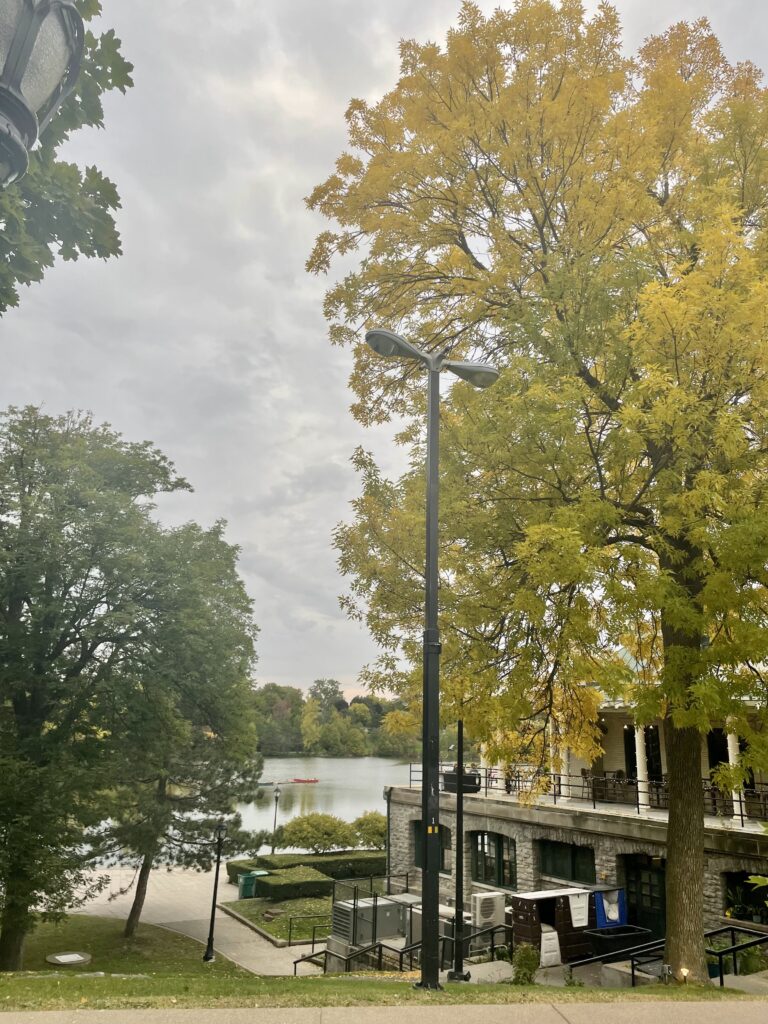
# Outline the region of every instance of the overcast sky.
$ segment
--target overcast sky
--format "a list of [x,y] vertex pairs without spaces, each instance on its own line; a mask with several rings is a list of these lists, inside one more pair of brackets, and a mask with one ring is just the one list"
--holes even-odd
[[[88,408],[132,440],[154,440],[196,489],[161,506],[168,522],[229,520],[228,538],[242,547],[241,564],[260,628],[258,679],[306,687],[317,677],[334,677],[354,691],[359,671],[376,653],[362,626],[345,620],[337,600],[345,585],[337,572],[330,532],[348,513],[357,484],[348,459],[358,443],[373,449],[391,472],[401,463],[387,428],[364,432],[349,414],[349,354],[330,347],[321,310],[325,282],[307,276],[303,267],[315,234],[327,225],[305,209],[303,199],[330,171],[345,142],[343,113],[351,96],[375,100],[398,79],[398,39],[441,40],[456,17],[458,0],[104,0],[104,26],[116,28],[126,56],[135,64],[135,89],[107,98],[107,131],[80,133],[65,155],[100,166],[118,185],[124,205],[118,216],[125,254],[118,260],[56,266],[42,284],[22,292],[21,307],[3,317],[0,405],[42,403],[49,413]],[[768,50],[768,4],[761,0],[618,0],[628,51],[677,20],[708,16],[731,61],[749,59],[764,67]],[[479,4],[489,13],[499,0]]]

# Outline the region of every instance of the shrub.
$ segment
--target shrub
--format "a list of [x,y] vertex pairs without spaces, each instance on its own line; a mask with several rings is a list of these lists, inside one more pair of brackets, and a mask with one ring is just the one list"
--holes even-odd
[[337,852],[322,854],[285,854],[261,855],[254,859],[241,858],[228,861],[226,867],[228,880],[233,884],[238,884],[238,874],[257,869],[266,869],[272,871],[295,867],[311,867],[333,879],[349,879],[361,877],[385,875],[386,869],[386,855],[368,851],[342,850]]
[[385,815],[377,811],[366,811],[351,824],[358,839],[358,845],[366,849],[379,850],[386,849],[387,820]]
[[512,961],[514,971],[513,984],[522,985],[531,985],[535,983],[535,976],[539,967],[540,953],[536,947],[530,944],[522,943],[514,949]]
[[279,854],[258,856],[258,867],[274,870],[298,866],[310,866],[334,879],[348,879],[373,875],[380,876],[386,872],[386,856],[368,851],[342,850],[333,853],[317,854]]
[[255,896],[266,898],[273,901],[282,901],[301,898],[326,896],[331,894],[333,883],[332,879],[311,867],[295,867],[280,870],[255,879]]
[[226,869],[228,881],[233,884],[238,884],[238,874],[248,872],[257,868],[258,866],[257,860],[253,859],[234,859],[226,862]]
[[352,847],[356,845],[356,836],[350,824],[333,815],[318,813],[312,813],[295,817],[283,825],[280,845],[284,847],[295,847],[308,849],[315,853],[320,853]]

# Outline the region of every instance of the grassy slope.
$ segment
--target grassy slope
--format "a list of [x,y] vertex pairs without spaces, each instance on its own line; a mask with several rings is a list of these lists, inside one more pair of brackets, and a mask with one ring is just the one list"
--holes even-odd
[[[311,939],[312,925],[322,925],[322,918],[314,915],[323,915],[330,916],[332,904],[330,897],[318,897],[286,901],[281,903],[258,899],[227,901],[226,906],[278,939],[288,940],[289,918],[293,916],[313,915],[312,920],[295,922],[292,932],[293,939]],[[265,920],[264,914],[279,913],[273,920]],[[318,929],[318,935],[323,936],[322,932]],[[326,923],[325,934],[329,930]]]
[[[183,936],[142,924],[135,940],[127,942],[121,938],[121,921],[74,915],[62,926],[42,925],[28,942],[27,973],[0,976],[0,1011],[135,1007],[252,1006],[398,1005],[406,1003],[490,1003],[642,1000],[650,998],[693,999],[739,999],[731,992],[713,986],[676,988],[650,987],[632,991],[617,990],[530,988],[505,985],[455,985],[437,994],[412,989],[413,976],[399,975],[394,980],[366,977],[258,978],[222,959],[206,966],[201,960],[202,945]],[[75,950],[92,952],[91,970],[145,975],[141,977],[80,977],[63,969],[46,971],[44,958],[47,953]]]

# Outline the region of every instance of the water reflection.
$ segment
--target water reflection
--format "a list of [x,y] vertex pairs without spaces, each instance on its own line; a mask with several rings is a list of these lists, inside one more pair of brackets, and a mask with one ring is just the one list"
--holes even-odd
[[[409,776],[408,765],[390,759],[369,757],[349,759],[340,758],[296,757],[292,758],[266,758],[262,778],[264,782],[261,798],[253,804],[239,806],[244,828],[272,830],[274,812],[273,783],[279,783],[281,792],[278,809],[278,825],[298,815],[316,812],[333,814],[349,822],[368,810],[387,811],[382,791],[386,785],[407,785]],[[297,783],[290,781],[297,778],[318,778],[318,783]]]

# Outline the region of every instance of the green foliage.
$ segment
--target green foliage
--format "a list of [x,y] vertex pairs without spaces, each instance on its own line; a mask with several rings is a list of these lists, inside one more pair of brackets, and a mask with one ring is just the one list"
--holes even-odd
[[259,856],[257,862],[258,867],[276,868],[306,865],[311,866],[334,879],[348,879],[360,877],[384,875],[386,868],[386,857],[363,850],[346,850],[335,853],[325,854],[282,854]]
[[350,879],[360,877],[384,875],[386,868],[386,857],[363,850],[345,850],[340,852],[327,854],[285,854],[263,855],[253,858],[240,858],[228,861],[225,866],[229,883],[237,884],[237,875],[258,868],[276,870],[298,866],[309,866],[334,879]]
[[214,819],[229,812],[234,799],[253,793],[259,769],[248,699],[255,630],[250,619],[250,603],[236,574],[236,551],[224,542],[221,524],[206,532],[193,525],[166,532],[152,518],[154,495],[188,487],[165,457],[148,443],[128,444],[106,426],[96,427],[87,415],[44,416],[35,408],[8,411],[0,417],[0,709],[0,805],[4,809],[0,850],[0,968],[17,965],[23,938],[38,914],[55,920],[87,899],[101,884],[85,871],[94,858],[121,858],[210,866]]
[[512,983],[516,985],[531,985],[535,983],[535,977],[539,968],[540,954],[538,949],[530,944],[522,943],[514,948],[512,959],[514,973]]
[[238,881],[238,875],[255,869],[260,866],[256,858],[238,858],[226,861],[225,868],[229,883],[237,885]]
[[301,752],[303,748],[301,722],[304,699],[301,691],[297,688],[270,683],[253,691],[253,701],[257,718],[257,726],[260,750],[263,755],[270,756]]
[[366,811],[352,822],[352,826],[357,836],[358,845],[366,849],[381,850],[386,849],[387,829],[387,819],[385,815],[376,811]]
[[[114,184],[95,167],[81,168],[57,158],[58,149],[73,133],[84,127],[104,127],[103,95],[116,89],[123,92],[132,86],[132,66],[120,54],[120,41],[110,29],[98,36],[87,30],[83,66],[76,88],[42,136],[40,144],[30,155],[30,170],[23,179],[0,193],[0,222],[3,226],[0,242],[0,313],[19,304],[19,286],[40,281],[57,256],[69,261],[84,256],[104,259],[121,254],[120,240],[113,214],[121,204]],[[100,5],[92,0],[84,0],[77,5],[87,22],[98,14]]]
[[295,817],[283,825],[279,838],[281,847],[293,847],[310,850],[314,853],[325,853],[332,850],[341,850],[354,846],[356,838],[352,825],[335,816],[321,813],[312,813]]
[[[520,0],[487,16],[467,1],[443,44],[402,41],[400,78],[379,102],[351,101],[347,114],[349,146],[307,203],[330,220],[307,262],[311,272],[326,273],[337,256],[360,256],[330,288],[324,304],[332,342],[353,347],[355,415],[364,425],[402,416],[400,440],[410,448],[410,467],[398,480],[386,480],[367,451],[353,455],[362,482],[352,521],[335,533],[340,567],[349,580],[346,609],[365,622],[385,653],[365,678],[395,691],[418,718],[421,682],[424,472],[424,379],[414,363],[380,360],[362,341],[362,330],[377,323],[398,331],[430,352],[494,361],[502,373],[496,386],[481,394],[457,382],[441,408],[441,680],[445,719],[462,717],[472,737],[486,742],[490,760],[545,761],[551,722],[561,743],[590,763],[601,753],[596,708],[604,693],[631,701],[641,723],[662,718],[672,787],[667,860],[669,962],[703,981],[704,960],[691,936],[703,930],[703,815],[687,794],[700,790],[700,735],[724,722],[747,741],[737,774],[768,766],[767,712],[748,699],[764,687],[768,653],[768,531],[764,512],[768,451],[768,342],[763,323],[768,294],[768,126],[761,74],[753,65],[729,65],[706,20],[677,24],[626,57],[616,9],[601,3],[590,16],[577,1]],[[618,653],[623,646],[637,665],[632,673]]]
[[302,898],[327,896],[332,892],[333,880],[314,868],[306,866],[298,866],[290,868],[285,868],[255,879],[255,896],[271,900],[282,901]]

